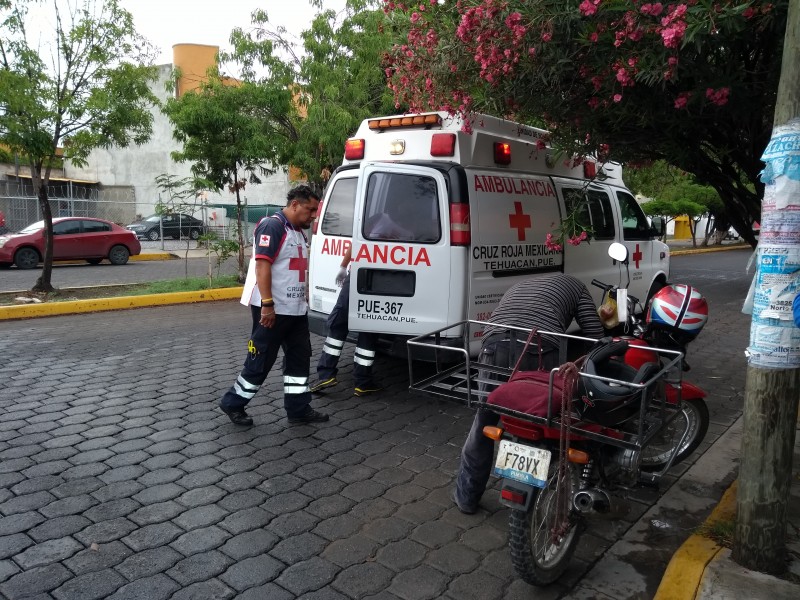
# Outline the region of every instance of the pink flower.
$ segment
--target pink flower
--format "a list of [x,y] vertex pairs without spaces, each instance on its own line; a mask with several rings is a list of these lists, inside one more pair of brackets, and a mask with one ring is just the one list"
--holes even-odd
[[616,104],[617,103],[621,102],[622,98],[622,95],[620,94],[616,94],[613,96],[613,100]]
[[415,24],[419,21],[420,17],[419,13],[415,12],[413,12],[410,18],[411,22]]
[[599,0],[595,0],[593,1],[589,0],[585,0],[579,5],[579,10],[581,14],[588,17],[594,15],[597,11],[597,5],[599,4]]
[[595,43],[598,41],[599,37],[597,32],[592,32],[589,36],[589,40],[594,43]]
[[683,92],[679,94],[674,103],[674,108],[679,109],[685,109],[691,96],[691,92]]
[[550,42],[552,39],[552,34],[549,32],[546,32],[542,33],[541,38],[543,42]]
[[547,249],[554,251],[561,251],[564,247],[556,241],[553,237],[551,233],[547,233],[545,240],[545,245]]
[[643,14],[647,14],[653,16],[658,16],[663,10],[663,5],[660,3],[655,3],[651,4],[643,4],[639,11]]
[[706,93],[706,97],[714,104],[718,106],[722,106],[727,104],[730,91],[730,88],[725,87],[715,91],[713,88],[707,88]]
[[663,28],[661,34],[664,46],[668,48],[677,48],[684,36],[686,28],[686,23],[682,21],[677,21]]

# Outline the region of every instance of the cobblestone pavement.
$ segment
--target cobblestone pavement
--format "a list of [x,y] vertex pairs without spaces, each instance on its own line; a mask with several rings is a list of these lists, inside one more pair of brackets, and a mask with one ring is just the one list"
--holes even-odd
[[[377,368],[388,388],[377,397],[352,397],[352,346],[342,360],[341,385],[313,403],[331,414],[331,422],[317,427],[288,425],[282,408],[280,375],[274,372],[250,406],[257,426],[243,432],[216,409],[216,400],[233,380],[244,357],[249,315],[235,302],[178,306],[3,323],[0,355],[0,598],[87,599],[364,598],[399,599],[586,598],[606,597],[592,592],[597,560],[658,499],[655,491],[644,492],[629,501],[626,514],[591,524],[564,579],[552,587],[536,591],[514,575],[506,545],[507,511],[500,506],[496,490],[487,491],[477,516],[461,515],[449,498],[461,446],[473,416],[466,408],[407,393],[406,362],[381,356]],[[748,319],[738,311],[748,283],[725,277],[703,290],[712,302],[712,320],[691,352],[692,380],[709,390],[713,424],[708,444],[740,415]],[[654,538],[651,556],[644,554],[632,568],[654,573],[655,587],[674,548]],[[317,357],[322,339],[313,337]]]

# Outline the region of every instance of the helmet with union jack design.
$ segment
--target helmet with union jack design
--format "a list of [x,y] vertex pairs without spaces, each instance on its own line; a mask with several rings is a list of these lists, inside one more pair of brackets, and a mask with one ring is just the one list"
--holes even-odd
[[708,321],[708,308],[707,301],[697,289],[685,284],[672,284],[666,286],[657,292],[653,297],[647,311],[646,320],[649,328],[667,330],[683,343],[687,343],[696,337]]

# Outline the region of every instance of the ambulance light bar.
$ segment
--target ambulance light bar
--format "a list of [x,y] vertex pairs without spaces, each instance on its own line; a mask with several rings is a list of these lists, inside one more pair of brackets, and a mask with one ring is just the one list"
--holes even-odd
[[494,163],[502,165],[509,165],[511,162],[511,149],[510,144],[501,142],[494,142]]
[[390,128],[415,127],[423,126],[427,128],[433,126],[441,126],[442,122],[442,118],[435,113],[410,116],[375,119],[368,120],[368,126],[370,130],[382,130]]
[[430,152],[431,156],[444,157],[452,157],[455,153],[456,134],[452,133],[436,133],[432,135]]
[[351,138],[346,141],[345,148],[345,159],[350,160],[360,160],[364,158],[365,152],[365,140],[361,139]]

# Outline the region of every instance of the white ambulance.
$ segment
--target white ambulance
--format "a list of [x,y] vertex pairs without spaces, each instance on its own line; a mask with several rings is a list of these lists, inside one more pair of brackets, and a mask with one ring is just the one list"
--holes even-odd
[[[589,284],[593,278],[616,284],[620,279],[621,269],[608,258],[608,246],[615,241],[627,245],[630,256],[630,294],[644,300],[666,283],[669,273],[669,253],[629,190],[624,187],[619,164],[564,160],[545,144],[546,131],[488,116],[477,116],[469,124],[444,112],[368,119],[361,124],[355,136],[346,142],[345,161],[330,180],[313,229],[310,256],[309,294],[311,330],[326,336],[326,320],[340,293],[335,283],[345,249],[352,247],[349,317],[349,330],[377,332],[399,344],[391,350],[405,356],[405,339],[467,319],[486,321],[506,290],[517,281],[549,272],[565,272],[583,280],[599,304],[601,291]],[[589,239],[576,246],[565,244],[562,251],[553,251],[544,244],[548,233],[553,233],[578,200],[584,200],[579,219],[593,231]],[[472,333],[471,351],[477,352],[480,343],[480,331]]]

